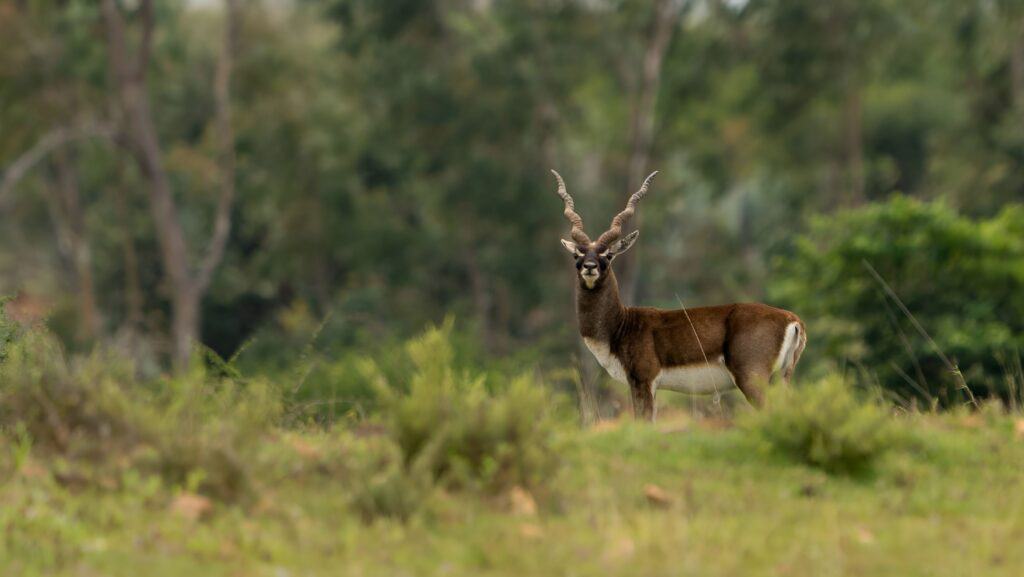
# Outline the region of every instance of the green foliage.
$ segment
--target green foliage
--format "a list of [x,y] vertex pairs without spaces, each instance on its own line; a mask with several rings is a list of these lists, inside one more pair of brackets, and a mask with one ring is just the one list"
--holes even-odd
[[332,443],[337,446],[307,471],[277,449],[269,454],[263,450],[281,423],[297,424],[296,418],[283,418],[295,400],[290,388],[242,378],[235,366],[210,354],[215,370],[197,370],[179,377],[140,382],[131,364],[108,353],[70,359],[53,336],[41,328],[28,331],[8,348],[8,359],[0,365],[0,433],[13,449],[0,460],[0,470],[19,470],[35,458],[53,461],[49,472],[62,484],[103,489],[121,489],[139,475],[176,490],[201,493],[223,502],[254,503],[267,479],[284,474],[327,474],[347,490],[352,508],[365,519],[384,517],[405,520],[421,509],[437,489],[495,493],[517,486],[542,491],[557,468],[555,408],[560,404],[548,389],[526,375],[509,382],[495,375],[474,374],[456,363],[452,322],[409,342],[403,360],[390,359],[398,369],[386,370],[368,358],[350,360],[352,367],[374,389],[373,398],[379,409],[361,423],[345,423]]
[[[304,311],[290,315],[288,335],[272,335],[270,330],[256,337],[253,346],[241,352],[227,372],[257,373],[282,384],[285,394],[286,410],[290,419],[324,424],[365,419],[380,411],[380,388],[376,384],[381,378],[406,390],[418,370],[407,351],[408,345],[405,339],[378,336],[370,342],[341,346],[336,338],[337,325],[347,324],[344,319],[328,319],[316,325]],[[454,372],[475,371],[484,381],[484,388],[500,388],[520,374],[523,366],[538,365],[544,354],[539,348],[524,347],[505,357],[495,357],[487,352],[474,326],[447,320],[445,327]],[[373,370],[367,370],[367,359],[373,359]],[[302,351],[296,359],[296,348]]]
[[351,506],[366,521],[385,517],[405,521],[424,508],[438,490],[498,493],[516,486],[544,492],[559,463],[556,444],[558,397],[548,386],[527,374],[511,379],[498,367],[485,371],[474,369],[472,347],[451,320],[403,344],[381,346],[374,357],[349,353],[334,361],[318,357],[316,366],[305,372],[299,388],[285,394],[289,413],[350,432],[343,434],[343,449],[329,467],[351,493]]
[[945,403],[959,402],[959,376],[951,373],[933,347],[870,274],[865,262],[877,270],[944,353],[956,363],[968,385],[978,394],[1004,394],[1004,369],[998,358],[1024,347],[1024,246],[1019,225],[1024,209],[1011,205],[993,220],[972,220],[958,215],[942,202],[927,203],[896,196],[886,202],[813,220],[810,232],[798,239],[794,253],[780,260],[769,291],[775,301],[793,308],[808,322],[813,344],[808,348],[810,360],[828,360],[834,365],[852,364],[869,382],[877,378],[885,388],[930,404],[932,395]]
[[[550,479],[559,462],[556,446],[556,410],[560,402],[555,394],[525,375],[489,390],[484,376],[456,369],[453,364],[450,324],[430,330],[407,345],[406,349],[416,369],[407,384],[394,384],[378,374],[377,380],[381,389],[383,418],[401,453],[406,471],[424,470],[445,487],[479,489],[495,492],[518,485],[528,488],[540,488]],[[368,364],[365,370],[373,372],[375,368]]]
[[435,487],[433,480],[422,466],[409,468],[405,463],[401,450],[390,436],[378,436],[353,444],[351,451],[346,454],[352,468],[348,480],[352,497],[351,505],[365,522],[381,518],[388,518],[406,521],[423,508]]
[[810,385],[801,387],[777,386],[768,391],[766,409],[748,414],[744,423],[745,429],[774,452],[833,473],[855,474],[869,470],[878,459],[901,441],[900,430],[887,410],[879,403],[858,398],[841,378],[831,377]]
[[33,450],[56,457],[55,475],[66,483],[108,487],[120,484],[126,471],[132,469],[157,476],[170,486],[201,493],[226,501],[247,501],[253,497],[258,475],[254,475],[260,441],[281,413],[280,392],[264,382],[212,378],[199,371],[181,377],[144,384],[138,382],[131,365],[111,355],[97,354],[89,358],[69,360],[53,337],[42,330],[32,330],[9,349],[7,361],[0,365],[0,429],[18,438],[30,440]]
[[[897,190],[919,198],[943,198],[969,214],[989,216],[1024,190],[1020,93],[1013,72],[1022,14],[1016,1],[762,0],[755,2],[676,2],[683,14],[652,44],[662,3],[631,0],[608,6],[591,2],[481,2],[326,0],[275,5],[244,3],[231,88],[237,187],[230,241],[201,308],[203,341],[225,358],[258,333],[253,356],[277,372],[306,344],[285,327],[295,310],[305,309],[315,323],[332,311],[339,320],[320,340],[332,355],[297,393],[326,419],[371,409],[364,382],[350,376],[363,350],[400,340],[453,312],[476,328],[483,350],[504,354],[529,346],[562,360],[571,350],[570,272],[555,238],[566,229],[546,166],[561,169],[590,227],[603,226],[637,183],[637,159],[663,174],[641,210],[642,242],[619,269],[630,304],[677,306],[676,292],[687,305],[762,299],[767,278],[777,277],[766,262],[811,213],[884,199]],[[0,229],[0,292],[24,292],[47,303],[54,331],[83,349],[131,333],[157,359],[168,328],[169,295],[144,179],[133,159],[104,138],[75,138],[41,156],[0,197],[6,225]],[[95,1],[5,3],[0,37],[31,37],[0,52],[0,171],[8,168],[55,130],[110,123],[110,74],[102,14]],[[223,20],[210,4],[158,2],[146,93],[191,256],[204,254],[220,185],[213,87]],[[88,285],[94,286],[101,335],[85,325]],[[638,77],[648,51],[665,41],[660,66]],[[132,30],[140,22],[122,2]],[[1001,307],[978,297],[970,306]]]
[[299,364],[297,369],[285,375],[296,381],[288,398],[289,412],[300,419],[312,419],[319,423],[330,423],[345,419],[354,420],[367,417],[378,409],[377,391],[363,369],[367,358],[371,356],[379,359],[384,371],[394,370],[383,355],[377,356],[368,350],[359,352],[353,351],[342,353],[333,359],[324,358],[313,361],[311,366]]
[[14,323],[8,319],[5,310],[6,299],[0,296],[0,363],[3,363],[7,356],[7,350],[15,340],[16,334],[16,327]]

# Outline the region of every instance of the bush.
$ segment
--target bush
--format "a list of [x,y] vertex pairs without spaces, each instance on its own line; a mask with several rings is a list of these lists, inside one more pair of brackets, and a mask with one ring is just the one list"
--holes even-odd
[[[277,356],[290,356],[290,362],[264,362],[264,351],[248,349],[232,361],[233,366],[242,366],[248,374],[260,374],[280,383],[285,394],[286,410],[293,422],[314,422],[324,427],[335,423],[359,421],[380,412],[380,388],[374,384],[381,379],[406,387],[417,371],[408,354],[394,354],[406,348],[407,340],[396,334],[378,335],[372,343],[342,343],[328,341],[334,322],[313,328],[304,347],[276,351]],[[451,353],[451,366],[454,371],[473,371],[484,380],[484,387],[495,389],[501,388],[521,371],[520,366],[537,364],[542,356],[539,348],[520,348],[504,357],[495,357],[484,350],[477,331],[471,327],[448,320],[445,324],[446,341]],[[373,358],[374,370],[364,370],[367,358]],[[259,338],[254,339],[253,347],[267,347]]]
[[289,411],[302,420],[311,420],[324,426],[343,420],[357,420],[373,413],[377,408],[376,391],[360,369],[366,358],[364,354],[349,352],[332,359],[324,359],[296,377],[293,371],[286,375],[292,379],[301,379],[288,396]]
[[130,364],[102,354],[70,362],[55,339],[43,330],[31,330],[9,347],[7,359],[0,367],[0,429],[7,436],[20,432],[30,437],[33,449],[61,458],[53,460],[55,477],[67,484],[87,484],[105,487],[116,486],[129,467],[162,478],[167,484],[199,492],[224,501],[244,501],[253,496],[254,464],[260,441],[280,414],[280,395],[265,383],[212,378],[200,371],[181,377],[146,384],[137,382]]
[[423,507],[434,487],[431,477],[421,468],[406,468],[400,448],[390,437],[380,436],[361,440],[352,444],[346,456],[349,467],[348,479],[351,484],[352,504],[355,511],[366,521],[382,517],[405,521]]
[[881,403],[858,399],[846,384],[836,376],[805,387],[776,386],[769,391],[766,406],[763,410],[751,413],[741,422],[744,428],[773,452],[832,473],[856,474],[866,471],[887,451],[899,443],[902,437],[894,421]]
[[3,363],[6,357],[8,349],[15,339],[16,334],[16,327],[14,323],[7,318],[5,310],[6,299],[0,296],[0,363]]
[[961,403],[960,376],[953,373],[869,273],[865,261],[877,270],[949,358],[958,365],[966,382],[978,396],[1007,394],[1001,356],[1024,348],[1024,238],[1021,234],[1024,206],[1010,206],[996,218],[986,221],[969,220],[942,203],[925,203],[896,196],[888,201],[814,220],[809,233],[798,239],[793,253],[780,261],[768,291],[773,300],[796,311],[806,320],[813,339],[807,353],[808,366],[825,359],[832,363],[817,363],[819,375],[837,366],[854,366],[868,379],[909,399],[916,397],[930,405],[932,395],[945,405]]
[[[528,488],[540,488],[553,474],[559,461],[555,445],[556,421],[553,414],[559,404],[551,391],[527,376],[512,379],[509,383],[487,389],[484,376],[454,368],[450,338],[451,322],[410,342],[406,348],[415,369],[407,388],[392,384],[377,372],[375,380],[381,392],[383,418],[389,434],[397,445],[406,471],[423,471],[444,487],[456,489],[465,488],[496,492],[518,485]],[[368,364],[363,367],[368,374],[376,374],[375,366]]]

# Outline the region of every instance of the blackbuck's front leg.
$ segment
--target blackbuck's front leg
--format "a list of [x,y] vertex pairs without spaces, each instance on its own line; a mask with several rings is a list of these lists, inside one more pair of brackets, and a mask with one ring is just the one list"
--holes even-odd
[[635,419],[643,419],[653,422],[655,418],[655,395],[651,382],[631,378],[630,383],[631,397],[634,414]]

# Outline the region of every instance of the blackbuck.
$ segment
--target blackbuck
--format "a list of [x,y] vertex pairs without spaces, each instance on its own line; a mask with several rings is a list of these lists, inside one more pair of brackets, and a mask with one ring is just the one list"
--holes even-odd
[[750,403],[759,407],[763,404],[764,389],[776,373],[788,384],[806,343],[804,323],[792,312],[757,303],[740,303],[676,310],[623,306],[611,263],[636,242],[639,230],[622,237],[622,229],[646,194],[656,172],[647,177],[638,191],[630,197],[624,210],[612,219],[610,228],[593,242],[584,231],[583,223],[560,175],[552,170],[558,182],[557,193],[565,203],[564,214],[571,224],[571,240],[561,240],[564,246],[575,258],[577,315],[580,333],[586,345],[612,378],[629,386],[635,416],[653,420],[655,415],[655,395],[660,388],[689,393],[715,393],[738,387]]

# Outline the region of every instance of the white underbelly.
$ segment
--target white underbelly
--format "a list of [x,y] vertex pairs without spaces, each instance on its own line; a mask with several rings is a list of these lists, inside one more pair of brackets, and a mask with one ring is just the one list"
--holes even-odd
[[654,389],[666,389],[679,392],[698,394],[708,394],[730,390],[736,386],[732,375],[722,364],[711,363],[662,369],[654,381]]
[[[651,385],[654,390],[662,389],[695,394],[710,394],[730,390],[736,386],[732,375],[720,361],[715,362],[662,369]],[[607,344],[593,339],[583,338],[586,344],[600,364],[614,380],[628,385],[628,379],[623,365],[611,351]]]

